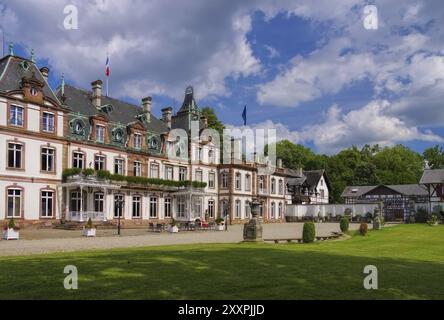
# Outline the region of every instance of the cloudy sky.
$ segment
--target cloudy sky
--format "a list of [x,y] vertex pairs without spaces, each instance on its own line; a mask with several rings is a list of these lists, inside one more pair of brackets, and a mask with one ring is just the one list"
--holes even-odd
[[[440,0],[377,0],[373,1],[353,0],[333,1],[259,0],[255,1],[197,0],[154,1],[132,0],[61,1],[45,0],[0,0],[0,26],[6,30],[6,41],[14,41],[16,53],[29,57],[30,47],[35,49],[39,66],[48,65],[51,70],[50,78],[52,86],[58,86],[61,72],[66,74],[67,82],[88,89],[92,80],[104,78],[106,54],[109,53],[111,66],[110,95],[135,103],[145,96],[153,95],[153,107],[156,114],[165,106],[179,107],[186,86],[193,85],[199,106],[213,106],[222,121],[231,127],[242,126],[242,106],[247,105],[249,126],[253,128],[277,128],[278,139],[286,138],[311,147],[317,151],[331,154],[347,146],[379,143],[385,145],[403,143],[418,151],[444,141],[444,2]],[[64,29],[64,7],[71,3],[78,9],[78,30]],[[364,6],[372,3],[378,8],[378,29],[364,28]]]

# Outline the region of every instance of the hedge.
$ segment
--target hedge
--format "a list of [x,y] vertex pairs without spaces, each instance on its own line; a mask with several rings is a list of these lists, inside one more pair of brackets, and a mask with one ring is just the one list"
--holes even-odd
[[98,170],[96,171],[90,168],[88,169],[71,168],[63,170],[62,177],[65,179],[71,176],[82,174],[86,176],[90,176],[95,175],[97,178],[120,182],[125,181],[130,184],[149,185],[159,185],[175,187],[184,187],[191,186],[195,188],[205,188],[207,184],[206,182],[194,181],[184,180],[186,181],[178,181],[162,179],[154,178],[149,178],[137,176],[126,176],[118,174],[112,174],[106,170]]
[[341,217],[340,224],[340,228],[342,232],[347,232],[349,229],[349,219],[347,217],[343,217],[342,219]]
[[312,222],[305,222],[303,226],[303,242],[306,243],[310,243],[314,241],[315,239],[315,224]]

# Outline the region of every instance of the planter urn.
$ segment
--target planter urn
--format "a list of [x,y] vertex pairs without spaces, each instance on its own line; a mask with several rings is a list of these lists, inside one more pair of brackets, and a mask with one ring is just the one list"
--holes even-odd
[[169,226],[168,231],[168,232],[173,233],[178,233],[179,231],[178,227],[176,226]]
[[245,242],[263,242],[263,238],[262,236],[263,230],[261,222],[258,218],[260,209],[260,202],[254,199],[250,202],[251,214],[252,218],[248,222],[244,224],[243,238]]
[[83,236],[88,237],[95,237],[96,235],[96,228],[84,228],[83,231]]
[[3,239],[8,240],[18,240],[19,238],[19,231],[12,228],[9,228],[3,231]]

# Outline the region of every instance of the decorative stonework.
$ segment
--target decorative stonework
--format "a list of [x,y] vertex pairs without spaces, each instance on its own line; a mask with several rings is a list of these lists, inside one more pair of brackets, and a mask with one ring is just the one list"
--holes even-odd
[[251,214],[252,218],[250,219],[248,223],[244,224],[244,226],[243,237],[245,242],[263,242],[263,236],[262,238],[263,229],[260,220],[258,219],[260,202],[256,199],[254,199],[250,202]]

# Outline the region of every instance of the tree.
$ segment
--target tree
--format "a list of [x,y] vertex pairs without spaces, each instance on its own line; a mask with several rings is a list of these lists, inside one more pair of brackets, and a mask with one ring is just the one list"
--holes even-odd
[[430,168],[433,169],[443,168],[444,166],[444,151],[442,147],[443,146],[436,145],[436,146],[425,149],[423,153],[423,159],[427,161]]
[[222,136],[223,131],[225,127],[221,121],[218,118],[213,108],[207,106],[203,108],[202,109],[202,116],[207,117],[208,127],[216,130]]

